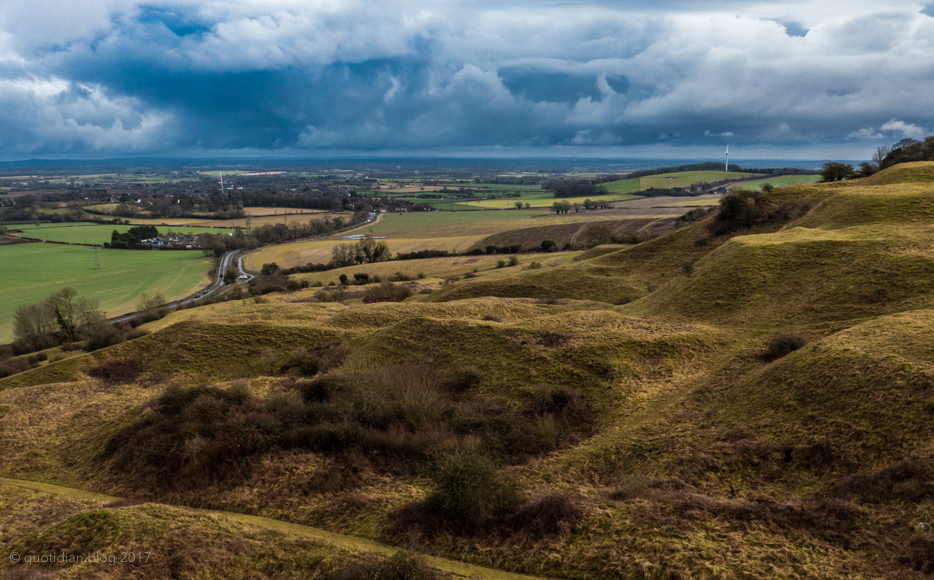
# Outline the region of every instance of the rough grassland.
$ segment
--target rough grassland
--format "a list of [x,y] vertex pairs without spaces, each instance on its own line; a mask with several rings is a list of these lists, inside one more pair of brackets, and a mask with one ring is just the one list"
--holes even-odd
[[[747,578],[924,578],[934,574],[934,429],[931,418],[934,407],[934,237],[926,217],[934,181],[934,164],[913,164],[843,184],[791,185],[771,194],[751,227],[712,236],[713,217],[640,244],[543,259],[543,266],[491,268],[487,256],[478,257],[477,274],[399,303],[360,304],[350,286],[345,303],[315,303],[315,289],[270,296],[266,303],[239,301],[176,313],[150,325],[153,334],[87,355],[74,356],[0,381],[0,473],[120,495],[280,519],[504,570],[560,578]],[[156,546],[214,546],[207,568],[174,568],[162,574],[261,577],[270,554],[291,553],[291,536],[254,534],[233,520],[200,521],[201,512],[154,505],[67,513],[69,506],[53,505],[54,523],[20,524],[5,543],[30,549],[116,546],[109,538],[155,538]],[[426,459],[459,436],[461,445],[484,445],[490,433],[509,433],[523,420],[534,426],[534,441],[553,443],[542,452],[497,458],[497,477],[509,478],[521,489],[515,505],[477,529],[459,525],[429,500],[437,490]],[[433,406],[437,396],[448,402],[429,429],[395,418],[363,427],[334,412],[346,403],[355,414],[373,402]],[[163,481],[153,472],[171,458],[184,470],[201,468],[205,446],[224,440],[237,460],[201,483]],[[89,377],[93,368],[111,359],[136,361],[139,375],[111,382]],[[379,264],[379,268],[413,267],[441,275],[465,273],[473,264],[428,259],[418,264]],[[438,377],[434,389],[398,393],[384,385],[415,372]],[[333,365],[315,377],[298,376],[293,360],[317,356]],[[318,569],[283,555],[279,577],[312,576]],[[590,417],[590,430],[564,431],[569,407]],[[34,513],[35,505],[4,491],[13,512]],[[211,387],[182,402],[184,387]],[[138,458],[108,454],[114,448],[139,452]],[[474,420],[464,432],[445,420]],[[364,394],[348,403],[341,389]]]
[[142,293],[154,294],[160,292],[172,300],[192,293],[202,284],[211,261],[203,257],[200,251],[156,251],[100,250],[102,270],[95,270],[96,258],[93,248],[35,243],[0,247],[0,268],[3,272],[3,284],[0,288],[0,343],[12,340],[13,317],[17,307],[38,302],[64,287],[73,287],[80,297],[99,299],[100,308],[112,316],[135,310],[136,302]]

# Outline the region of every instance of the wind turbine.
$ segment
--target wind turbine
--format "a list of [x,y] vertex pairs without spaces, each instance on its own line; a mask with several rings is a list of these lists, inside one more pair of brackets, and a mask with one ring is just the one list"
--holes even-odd
[[222,172],[219,172],[220,179],[221,185],[221,190],[223,193],[224,189],[223,178]]
[[729,170],[728,158],[729,156],[729,145],[727,145],[725,155],[725,171],[728,172]]

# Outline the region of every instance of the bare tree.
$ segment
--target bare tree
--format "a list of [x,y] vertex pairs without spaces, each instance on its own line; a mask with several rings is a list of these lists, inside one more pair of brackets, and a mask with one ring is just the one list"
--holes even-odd
[[883,162],[887,156],[892,150],[892,146],[885,145],[878,147],[872,157],[872,161],[877,167],[881,168]]
[[34,350],[40,350],[53,345],[56,328],[55,314],[46,302],[36,304],[17,307],[14,317],[14,335],[17,340],[26,343]]

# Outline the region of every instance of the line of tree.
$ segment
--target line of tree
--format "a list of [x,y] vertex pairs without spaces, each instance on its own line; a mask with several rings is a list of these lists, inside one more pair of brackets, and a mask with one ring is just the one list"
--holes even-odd
[[928,136],[922,141],[910,138],[903,139],[891,146],[879,146],[872,156],[872,160],[861,163],[858,169],[847,163],[830,161],[824,164],[820,172],[822,182],[831,182],[871,176],[881,170],[902,163],[922,161],[934,161],[934,136]]
[[74,341],[83,336],[86,337],[98,331],[101,326],[106,324],[96,299],[78,298],[75,289],[66,287],[50,296],[40,303],[18,307],[14,316],[14,330],[15,344],[19,343],[19,350],[23,352],[32,352]]
[[332,257],[330,263],[332,267],[336,268],[349,266],[357,264],[366,264],[387,261],[392,258],[388,245],[384,242],[368,237],[358,241],[356,244],[340,244],[335,246],[332,250]]
[[592,195],[601,195],[610,193],[605,187],[587,179],[577,179],[573,180],[556,180],[544,182],[542,186],[545,190],[552,191],[555,198],[576,197],[582,197]]
[[111,240],[109,246],[113,248],[128,248],[139,245],[142,240],[155,238],[160,235],[156,227],[152,225],[144,225],[142,226],[136,226],[129,228],[126,232],[122,233],[115,229],[112,233]]
[[224,235],[202,234],[204,251],[218,257],[231,250],[251,250],[261,246],[281,243],[294,240],[324,235],[365,222],[367,218],[367,208],[363,207],[346,219],[340,216],[326,216],[321,219],[313,219],[306,223],[294,222],[287,224],[273,224],[256,227],[248,234],[238,228],[232,236]]

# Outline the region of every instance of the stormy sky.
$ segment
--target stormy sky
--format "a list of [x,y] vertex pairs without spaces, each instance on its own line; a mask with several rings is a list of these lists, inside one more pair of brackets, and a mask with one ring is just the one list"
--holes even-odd
[[674,157],[721,156],[726,145],[750,158],[868,158],[878,145],[934,133],[934,6],[898,1],[833,0],[768,2],[664,0],[652,3],[620,1],[410,0],[80,0],[0,0],[0,157],[180,155],[315,155],[351,152],[418,154]]

